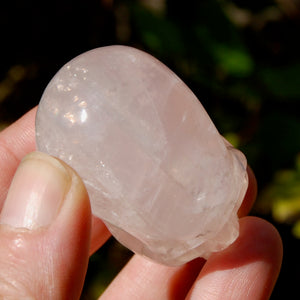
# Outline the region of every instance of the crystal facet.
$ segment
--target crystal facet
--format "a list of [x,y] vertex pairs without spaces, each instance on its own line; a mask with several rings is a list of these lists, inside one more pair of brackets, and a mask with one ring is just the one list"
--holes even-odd
[[164,65],[153,57],[137,49],[123,46],[111,46],[92,50],[73,59],[58,72],[47,87],[40,102],[36,119],[36,138],[38,150],[48,153],[61,159],[74,168],[83,179],[90,197],[93,214],[102,219],[115,237],[122,243],[133,251],[168,265],[179,265],[199,256],[207,258],[211,253],[225,248],[237,238],[239,231],[237,213],[248,185],[245,156],[222,138],[198,100],[186,85],[171,71]]

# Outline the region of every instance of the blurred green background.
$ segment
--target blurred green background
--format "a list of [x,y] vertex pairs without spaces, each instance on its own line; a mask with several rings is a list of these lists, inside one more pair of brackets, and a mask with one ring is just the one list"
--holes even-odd
[[[38,103],[42,93],[48,82],[60,67],[73,57],[87,50],[104,45],[119,44],[129,45],[145,50],[160,59],[180,76],[199,98],[219,130],[228,140],[243,151],[256,174],[259,185],[259,196],[252,213],[267,219],[278,228],[284,243],[284,259],[281,273],[271,299],[300,299],[300,241],[300,120],[299,115],[300,87],[300,0],[271,0],[249,1],[208,0],[204,1],[132,0],[94,0],[76,1],[66,0],[38,1],[32,0],[22,1],[1,1],[0,8],[1,47],[0,88],[0,130]],[[112,239],[91,258],[82,299],[96,299],[132,254]]]

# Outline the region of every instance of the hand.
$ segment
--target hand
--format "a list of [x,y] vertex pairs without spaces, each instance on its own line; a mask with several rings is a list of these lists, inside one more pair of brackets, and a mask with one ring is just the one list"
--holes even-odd
[[[27,154],[35,150],[34,128],[35,108],[19,120],[0,133],[0,208],[2,207],[0,218],[0,298],[21,299],[79,299],[82,288],[88,263],[88,257],[104,243],[110,235],[102,221],[91,215],[89,200],[82,181],[72,169],[62,162],[45,154],[35,152]],[[264,220],[254,217],[244,217],[249,211],[256,196],[256,185],[253,173],[249,168],[250,184],[242,206],[239,211],[240,218],[240,236],[233,244],[223,251],[213,254],[206,262],[200,258],[180,267],[173,268],[159,265],[135,254],[130,261],[102,295],[101,299],[143,300],[180,299],[252,299],[268,299],[278,276],[282,258],[282,246],[280,237],[275,228]],[[15,175],[14,174],[21,160],[26,154]]]

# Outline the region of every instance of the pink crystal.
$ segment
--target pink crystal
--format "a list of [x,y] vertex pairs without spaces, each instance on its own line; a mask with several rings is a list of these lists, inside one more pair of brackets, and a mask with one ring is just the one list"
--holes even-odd
[[207,258],[211,253],[223,249],[232,243],[239,235],[237,212],[243,199],[248,183],[245,157],[222,138],[197,98],[183,82],[164,65],[153,57],[139,50],[123,46],[110,46],[96,49],[85,53],[73,59],[58,72],[46,88],[39,105],[36,121],[36,132],[37,146],[39,150],[60,158],[74,168],[83,179],[89,193],[93,214],[102,219],[115,237],[122,243],[133,251],[168,265],[179,265],[199,256]]

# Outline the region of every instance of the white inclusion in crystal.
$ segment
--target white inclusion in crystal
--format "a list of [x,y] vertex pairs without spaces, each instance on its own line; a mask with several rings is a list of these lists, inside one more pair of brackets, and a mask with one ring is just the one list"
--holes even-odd
[[182,117],[182,123],[184,123],[186,121],[187,113],[184,113]]
[[199,101],[191,91],[176,75],[160,62],[148,54],[133,48],[122,46],[112,46],[95,49],[76,57],[59,71],[47,87],[40,102],[36,118],[36,141],[38,150],[46,152],[63,160],[76,170],[86,185],[90,198],[93,214],[102,219],[114,236],[122,243],[135,252],[167,265],[179,265],[200,256],[207,258],[211,253],[222,250],[235,241],[239,233],[237,212],[241,204],[247,188],[248,180],[246,169],[247,163],[243,154],[234,148],[221,137]]
[[57,87],[58,90],[60,91],[64,91],[64,86],[62,84],[58,84]]
[[84,109],[83,108],[80,114],[80,119],[82,123],[86,122],[88,115],[86,110]]
[[199,202],[203,200],[204,198],[205,200],[206,194],[205,192],[201,192],[203,193],[199,193],[197,196],[196,201]]

